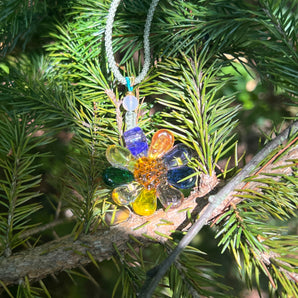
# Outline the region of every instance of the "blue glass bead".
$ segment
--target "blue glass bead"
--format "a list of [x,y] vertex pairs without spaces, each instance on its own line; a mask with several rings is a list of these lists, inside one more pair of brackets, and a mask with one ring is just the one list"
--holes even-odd
[[136,127],[137,125],[137,114],[134,112],[128,111],[127,113],[126,111],[125,118],[126,131],[127,131],[131,129]]
[[148,148],[147,140],[145,135],[141,128],[139,127],[135,127],[135,128],[125,131],[123,135],[126,146],[134,156],[146,155]]
[[118,168],[112,167],[108,167],[103,173],[103,179],[105,183],[109,186],[113,187],[120,186],[120,185],[128,183],[134,180],[133,172],[132,174],[130,171]]
[[128,93],[124,98],[123,101],[122,106],[123,104],[124,109],[128,111],[132,111],[136,110],[136,109],[138,106],[138,100],[132,93]]
[[173,169],[170,169],[167,174],[167,178],[169,183],[174,186],[181,189],[186,189],[194,187],[195,183],[196,183],[197,175],[192,176],[185,180],[181,181],[179,181],[195,173],[195,170],[189,167],[185,166],[181,166]]
[[162,158],[164,162],[168,168],[174,168],[179,166],[186,165],[191,158],[193,157],[194,153],[190,148],[185,145],[181,143],[176,145],[162,157]]

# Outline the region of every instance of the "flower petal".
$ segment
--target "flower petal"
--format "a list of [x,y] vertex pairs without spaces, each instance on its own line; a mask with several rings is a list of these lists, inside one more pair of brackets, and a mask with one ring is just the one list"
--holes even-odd
[[131,214],[130,209],[126,207],[118,207],[114,205],[105,213],[105,222],[110,225],[115,225],[125,221],[128,220]]
[[136,181],[120,186],[114,189],[112,193],[112,198],[114,202],[118,205],[127,205],[135,201],[138,196],[144,187]]
[[106,153],[106,157],[110,164],[115,167],[127,169],[133,171],[136,161],[129,150],[126,148],[116,145],[112,145],[107,148]]
[[174,168],[179,166],[186,165],[190,159],[194,156],[194,152],[190,148],[185,145],[181,143],[180,143],[176,145],[162,157],[162,159],[168,168]]
[[164,208],[166,208],[171,205],[170,209],[171,208],[175,208],[179,207],[182,203],[184,198],[184,196],[181,191],[180,191],[167,183],[161,183],[157,188],[156,192],[157,196],[159,199]]
[[128,183],[134,180],[134,178],[133,173],[132,173],[129,171],[124,169],[113,167],[108,167],[103,173],[103,179],[105,183],[109,186],[113,187],[120,186],[120,185]]
[[[197,179],[197,175],[193,175],[197,172],[195,170],[189,167],[185,166],[181,166],[173,169],[170,169],[167,174],[167,178],[169,183],[174,186],[181,189],[186,189],[194,187],[195,184]],[[186,177],[191,176],[188,178]]]
[[140,127],[135,127],[131,129],[124,132],[123,136],[126,146],[134,156],[143,156],[147,155],[148,146],[146,137],[144,133]]
[[157,207],[157,202],[156,191],[154,190],[148,190],[144,188],[139,195],[136,200],[132,203],[132,207],[135,213],[144,216],[150,215],[154,213]]
[[162,157],[165,153],[173,147],[174,141],[174,135],[169,131],[165,129],[160,129],[162,130],[159,130],[153,135],[151,144],[148,152],[148,156],[151,158],[158,158]]

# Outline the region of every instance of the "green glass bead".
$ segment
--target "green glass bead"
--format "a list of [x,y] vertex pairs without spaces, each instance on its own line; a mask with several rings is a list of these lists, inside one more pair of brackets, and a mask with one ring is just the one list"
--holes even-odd
[[156,192],[155,190],[151,190],[143,189],[140,194],[134,202],[132,203],[132,207],[135,213],[139,215],[146,216],[150,215],[154,213],[157,207],[157,203]]
[[166,183],[161,183],[157,188],[156,192],[157,196],[164,208],[168,208],[166,207],[171,206],[170,208],[175,208],[179,207],[182,203],[184,198],[184,195],[177,189]]
[[110,164],[115,167],[127,169],[133,171],[136,160],[128,149],[117,145],[112,145],[107,148],[106,153],[106,157]]
[[113,187],[120,186],[120,185],[128,183],[134,180],[133,172],[132,174],[130,171],[114,167],[110,167],[106,169],[103,174],[103,179],[105,183],[109,186]]
[[131,182],[131,183],[123,185],[120,186],[114,189],[112,193],[112,198],[115,203],[119,205],[127,205],[135,201],[138,196],[142,190],[143,186],[137,182]]

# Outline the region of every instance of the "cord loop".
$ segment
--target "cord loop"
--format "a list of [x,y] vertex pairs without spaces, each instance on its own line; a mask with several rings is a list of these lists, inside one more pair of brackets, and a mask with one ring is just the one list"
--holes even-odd
[[[109,65],[117,80],[124,85],[126,85],[127,81],[125,77],[121,74],[115,60],[113,51],[112,46],[112,30],[115,14],[121,0],[113,0],[111,4],[107,18],[105,36],[105,43],[106,53]],[[159,0],[152,0],[151,4],[149,8],[144,29],[144,63],[143,68],[140,74],[135,79],[135,84],[140,83],[145,77],[149,69],[150,65],[150,43],[149,41],[150,29],[154,13]]]

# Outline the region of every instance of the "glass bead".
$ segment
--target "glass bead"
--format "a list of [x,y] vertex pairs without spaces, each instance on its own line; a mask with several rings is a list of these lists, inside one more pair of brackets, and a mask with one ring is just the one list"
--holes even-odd
[[139,103],[137,98],[131,93],[129,93],[124,97],[123,102],[122,104],[125,110],[129,111],[133,111],[137,109]]
[[194,152],[188,147],[181,143],[176,145],[173,148],[165,154],[162,159],[167,167],[170,168],[174,168],[179,166],[186,165],[190,159],[194,156]]
[[120,207],[112,206],[111,209],[107,210],[107,211],[105,214],[105,222],[109,225],[115,225],[125,221],[128,220],[131,214],[131,211],[126,207]]
[[144,186],[145,188],[150,189],[155,188],[159,184],[161,179],[166,177],[167,169],[161,159],[154,159],[146,157],[142,157],[137,160],[136,166],[135,164],[134,174],[135,180]]
[[174,186],[181,189],[186,189],[194,187],[194,186],[196,182],[197,176],[195,175],[186,179],[187,180],[179,181],[195,173],[195,170],[189,167],[185,166],[181,166],[173,169],[170,169],[167,174],[167,178],[169,183]]
[[138,196],[143,188],[143,186],[136,182],[131,182],[131,183],[123,185],[120,186],[114,189],[112,193],[112,198],[114,202],[118,205],[127,205],[135,201]]
[[134,178],[133,174],[129,171],[127,170],[114,167],[108,167],[103,173],[103,179],[106,184],[111,187],[113,187],[120,186],[120,185],[128,183],[134,180]]
[[171,208],[175,208],[179,207],[182,203],[184,198],[184,196],[181,191],[180,191],[177,189],[166,183],[163,183],[159,184],[156,191],[157,196],[159,199],[164,208],[166,208],[171,205]]
[[156,192],[155,190],[151,190],[143,189],[137,198],[132,204],[132,207],[135,213],[139,215],[146,216],[150,215],[154,213],[157,207],[157,203]]
[[162,130],[159,130],[153,135],[151,144],[148,152],[148,156],[152,158],[158,158],[162,157],[165,153],[173,147],[174,142],[174,138],[173,134],[169,131],[165,129],[160,129]]
[[127,131],[136,127],[137,125],[137,114],[134,112],[132,112],[128,111],[127,113],[126,111],[125,118],[126,131]]
[[136,127],[134,128],[124,132],[123,136],[125,143],[126,146],[134,156],[146,155],[148,148],[147,140],[145,135],[141,128],[140,127]]
[[106,153],[106,157],[112,166],[127,169],[132,171],[134,168],[136,161],[132,154],[131,153],[128,149],[117,145],[112,145],[107,148]]

